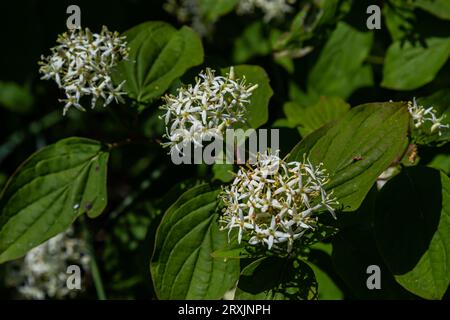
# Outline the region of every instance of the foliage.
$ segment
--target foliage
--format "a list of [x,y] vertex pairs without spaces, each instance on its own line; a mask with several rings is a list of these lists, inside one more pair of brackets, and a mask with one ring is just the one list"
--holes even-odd
[[[12,13],[2,22],[14,26],[12,33],[1,28],[6,48],[2,49],[0,88],[0,164],[0,276],[10,263],[19,263],[31,250],[74,227],[90,247],[92,277],[81,297],[173,299],[270,299],[293,300],[324,299],[446,299],[450,282],[450,112],[450,7],[447,0],[383,0],[381,31],[366,28],[366,2],[353,0],[297,0],[284,9],[282,18],[260,6],[249,12],[242,9],[242,1],[197,0],[188,8],[185,1],[136,1],[127,5],[81,2],[82,26],[99,33],[103,24],[120,33],[129,49],[128,57],[111,67],[112,75],[102,75],[121,90],[119,99],[109,99],[104,108],[86,108],[86,113],[71,107],[63,117],[63,93],[70,97],[77,72],[63,81],[64,93],[51,81],[41,81],[37,62],[63,30],[64,4],[44,4],[37,14],[29,0],[15,2],[13,10],[30,16],[26,23],[13,20]],[[206,133],[195,126],[206,117],[206,93],[209,102],[245,108],[245,121],[236,122],[235,128],[280,130],[279,157],[301,173],[284,175],[291,187],[302,178],[301,169],[324,178],[310,188],[311,178],[292,193],[299,198],[284,202],[288,182],[269,180],[279,175],[271,172],[264,174],[264,164],[229,163],[176,165],[161,144],[177,125],[165,118],[160,106],[170,104],[178,122],[190,116],[192,123],[183,134],[193,141],[214,137],[232,125],[230,114],[220,114],[222,127]],[[266,185],[267,205],[245,206],[245,201],[266,201],[252,198],[252,189],[233,204],[235,176],[244,172],[250,185]],[[223,78],[246,90],[244,103],[233,94],[224,95]],[[368,288],[371,264],[381,269],[381,289]],[[57,56],[67,48],[52,51],[56,61],[49,59],[43,72],[56,81]],[[207,67],[215,70],[215,79],[200,89],[196,86]],[[14,291],[0,278],[0,294],[14,298]],[[198,101],[185,101],[179,90],[191,90]],[[288,252],[276,241],[290,241]],[[87,58],[82,68],[93,74]],[[276,228],[270,223],[279,225],[289,220],[290,225]],[[86,94],[95,96],[97,88],[90,88]],[[219,195],[229,191],[228,203]],[[303,216],[296,212],[301,201]],[[223,216],[231,212],[232,222]],[[254,172],[263,172],[256,181]],[[293,219],[278,218],[284,213]],[[76,100],[85,105],[83,95]]]

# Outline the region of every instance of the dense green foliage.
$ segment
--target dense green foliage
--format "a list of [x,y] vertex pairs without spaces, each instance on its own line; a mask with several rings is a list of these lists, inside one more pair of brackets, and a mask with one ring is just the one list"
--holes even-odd
[[[73,108],[63,118],[61,94],[54,83],[41,81],[37,62],[65,29],[67,3],[24,1],[12,3],[0,32],[3,38],[0,81],[0,297],[15,298],[17,288],[8,286],[5,276],[8,264],[73,225],[77,234],[89,243],[92,268],[83,298],[210,299],[425,299],[449,298],[450,266],[450,129],[444,127],[450,123],[450,5],[448,0],[398,0],[374,1],[344,0],[298,0],[281,19],[265,20],[260,10],[244,16],[236,12],[237,0],[197,0],[198,14],[181,22],[164,10],[164,1],[79,1],[83,25],[98,33],[103,24],[127,37],[130,58],[119,63],[111,76],[115,85],[124,82],[125,101],[81,112]],[[257,85],[249,101],[244,128],[280,129],[280,158],[301,162],[307,157],[314,166],[322,163],[330,177],[324,189],[338,200],[337,219],[320,213],[314,232],[299,239],[293,252],[283,253],[248,244],[248,238],[238,244],[236,233],[220,229],[221,208],[220,189],[229,184],[241,164],[174,164],[161,144],[167,131],[160,108],[165,94],[175,94],[182,85],[194,84],[200,71],[209,68],[226,77],[232,66],[235,77]],[[413,98],[425,109],[432,106],[438,119],[417,127],[411,111]],[[374,2],[381,7],[381,30],[368,30],[366,7]],[[381,289],[369,289],[367,285],[371,264],[381,269]]]

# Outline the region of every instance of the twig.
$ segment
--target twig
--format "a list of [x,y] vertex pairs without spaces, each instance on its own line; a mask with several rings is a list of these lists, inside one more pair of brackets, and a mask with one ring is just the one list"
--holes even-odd
[[104,288],[102,279],[95,256],[95,251],[93,245],[93,240],[90,232],[84,219],[80,219],[82,223],[83,232],[87,243],[88,249],[90,253],[90,267],[92,276],[98,299],[101,300],[107,300]]

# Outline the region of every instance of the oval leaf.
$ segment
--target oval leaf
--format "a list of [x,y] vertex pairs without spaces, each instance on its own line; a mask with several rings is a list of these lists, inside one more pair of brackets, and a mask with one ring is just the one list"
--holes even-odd
[[216,21],[220,17],[232,11],[237,4],[239,0],[200,0],[198,3],[200,10],[205,17],[208,22],[212,23]]
[[34,154],[22,164],[10,179],[3,192],[0,201],[0,263],[23,256],[26,252],[68,228],[78,216],[86,213],[91,217],[96,217],[102,212],[106,205],[107,198],[106,185],[106,173],[109,154],[102,146],[100,142],[82,138],[68,138],[46,147]]
[[330,175],[330,182],[325,186],[329,190],[334,190],[334,194],[339,202],[343,207],[343,211],[352,211],[357,209],[377,178],[392,162],[400,157],[408,143],[407,135],[409,123],[409,114],[405,103],[370,103],[353,108],[336,123],[327,125],[310,134],[293,149],[289,157],[289,161],[303,161],[303,153],[308,155],[312,163],[317,165],[322,162]]
[[383,258],[396,279],[403,287],[417,295],[429,299],[441,299],[450,284],[450,180],[445,174],[431,168],[423,167],[411,167],[405,169],[386,184],[382,189],[377,201],[375,219],[375,233],[378,247]]
[[156,292],[159,299],[220,299],[236,282],[239,276],[239,260],[214,259],[211,255],[214,251],[227,247],[227,233],[219,230],[216,211],[218,190],[213,190],[207,185],[202,185],[186,191],[166,212],[156,234],[155,250],[151,262],[151,272]]
[[169,24],[162,22],[146,22],[135,27],[125,32],[130,49],[130,54],[128,60],[121,62],[114,77],[116,84],[126,79],[125,89],[130,97],[141,103],[148,103],[162,95],[176,79],[183,75],[188,69],[203,62],[203,47],[200,39],[194,31],[187,27],[183,27],[178,31]]
[[363,63],[369,54],[373,41],[373,32],[361,32],[340,21],[321,52],[319,59],[310,72],[308,76],[308,88],[309,93],[314,92],[319,95],[336,96],[346,98],[352,94],[352,92],[359,88],[371,85],[374,82],[371,67]]
[[330,97],[320,96],[318,103],[307,107],[303,107],[293,102],[289,102],[284,105],[284,112],[290,124],[298,127],[299,131],[302,136],[305,136],[327,123],[337,119],[343,115],[350,109],[350,105],[340,98],[338,97]]
[[430,167],[443,171],[445,174],[450,175],[450,154],[437,154],[431,161],[428,165]]
[[413,5],[431,13],[432,14],[442,19],[445,19],[450,20],[450,2],[447,0],[414,0]]
[[432,81],[438,72],[448,59],[450,52],[450,38],[427,38],[425,43],[418,42],[413,44],[410,42],[397,41],[392,44],[387,51],[383,72],[383,80],[381,85],[389,89],[402,90],[410,90],[418,88]]

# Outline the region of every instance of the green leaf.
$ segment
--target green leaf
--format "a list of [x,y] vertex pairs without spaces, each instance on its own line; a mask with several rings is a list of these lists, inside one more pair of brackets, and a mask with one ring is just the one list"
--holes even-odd
[[319,267],[311,263],[309,265],[313,271],[318,284],[318,300],[343,300],[343,293],[335,283],[331,277]]
[[332,96],[338,96],[345,99],[355,90],[362,87],[371,85],[373,82],[372,69],[368,66],[363,64],[370,52],[373,40],[373,32],[360,32],[344,23],[340,22],[323,49],[317,62],[312,69],[308,76],[308,91],[313,91],[319,95]]
[[229,182],[234,178],[233,171],[233,165],[231,164],[214,164],[212,168],[213,174],[213,180],[218,180],[225,183]]
[[339,202],[343,207],[343,211],[352,211],[357,209],[379,175],[396,160],[401,156],[408,144],[407,136],[410,119],[406,103],[369,103],[353,108],[337,122],[328,124],[310,134],[293,149],[289,157],[289,161],[294,160],[303,161],[303,154],[307,155],[313,164],[317,165],[322,162],[330,175],[330,181],[326,186],[326,190],[334,190],[334,194]]
[[416,23],[416,18],[412,7],[407,3],[402,0],[396,0],[388,2],[383,7],[383,15],[385,19],[386,25],[393,40],[401,40],[406,38],[412,35]]
[[317,243],[313,248],[321,248],[319,249],[312,249],[309,255],[308,260],[308,264],[314,272],[318,285],[318,300],[343,300],[343,293],[329,273],[330,271],[334,271],[332,268],[331,254],[332,246],[331,244]]
[[450,2],[447,0],[416,0],[412,3],[417,7],[420,8],[442,19],[450,20]]
[[125,89],[130,97],[142,104],[149,103],[163,94],[177,78],[181,76],[190,68],[203,63],[203,47],[200,39],[194,31],[187,27],[183,27],[178,31],[170,25],[163,22],[155,22],[151,21],[139,25],[125,32],[130,50],[130,54],[127,61],[122,61],[118,66],[118,70],[114,75],[114,79],[117,84],[126,79]]
[[322,1],[315,3],[319,7],[321,11],[316,26],[316,28],[323,25],[330,25],[343,18],[350,11],[352,4],[350,0],[329,0],[327,1]]
[[306,234],[302,237],[303,246],[311,246],[323,241],[332,237],[339,231],[336,227],[329,225],[323,223],[319,221],[315,227],[314,233]]
[[291,125],[297,126],[301,135],[305,136],[327,123],[328,123],[339,118],[350,109],[350,105],[340,98],[336,97],[327,97],[321,96],[317,104],[304,108],[292,102],[289,102],[284,105],[284,111]]
[[4,106],[8,110],[18,113],[28,113],[31,109],[34,103],[34,99],[29,89],[21,86],[13,82],[0,82],[0,106]]
[[215,259],[211,256],[211,252],[228,247],[227,233],[219,230],[216,212],[218,190],[213,190],[207,185],[200,185],[187,191],[167,210],[162,220],[156,235],[155,248],[151,263],[151,271],[155,289],[159,299],[220,299],[236,282],[239,276],[239,260],[233,259],[227,260]]
[[349,12],[351,5],[350,0],[328,0],[326,1],[317,1],[308,5],[302,6],[293,19],[288,32],[282,33],[274,44],[274,48],[277,52],[276,55],[287,56],[294,58],[300,58],[311,52],[314,47],[304,44],[316,35],[322,33],[329,27],[333,25]]
[[238,230],[232,230],[231,232],[227,232],[229,241],[227,246],[223,248],[214,251],[210,255],[215,259],[223,259],[221,260],[249,258],[251,257],[255,258],[259,256],[256,252],[255,247],[250,246],[246,246],[243,242],[241,243],[238,242]]
[[274,128],[294,128],[295,126],[291,124],[291,122],[286,118],[278,118],[272,123],[271,127]]
[[216,259],[239,259],[246,258],[250,257],[250,255],[248,251],[247,251],[245,247],[241,246],[242,247],[236,247],[231,249],[227,249],[217,250],[211,253],[211,256]]
[[256,21],[244,29],[242,33],[235,41],[233,51],[233,61],[237,63],[242,63],[246,61],[255,56],[263,56],[269,54],[271,51],[271,46],[270,41],[264,33],[264,26],[262,21]]
[[434,169],[425,167],[410,167],[403,169],[402,173],[390,180],[381,190],[380,195],[377,201],[374,227],[378,247],[383,258],[396,279],[403,287],[417,295],[427,299],[442,299],[450,283],[450,180],[446,175]]
[[107,201],[106,182],[106,173],[109,154],[98,141],[82,138],[68,138],[46,147],[35,153],[21,165],[11,178],[3,191],[0,201],[0,263],[23,256],[26,252],[68,228],[76,218],[84,213],[93,218],[98,216],[104,209]]
[[450,155],[448,154],[440,154],[436,155],[428,165],[428,166],[442,171],[446,174],[449,175],[450,173]]
[[205,17],[208,22],[214,22],[220,17],[232,11],[237,4],[239,0],[199,0],[198,4],[200,9],[202,13]]
[[432,81],[438,72],[448,59],[450,52],[450,38],[429,38],[425,40],[425,44],[418,42],[413,44],[409,42],[396,41],[388,48],[383,69],[383,80],[381,84],[384,87],[397,90],[412,90],[420,87]]
[[304,262],[299,259],[294,260],[290,259],[274,257],[264,257],[253,262],[244,268],[239,279],[238,286],[234,299],[241,300],[309,300],[317,298],[317,283],[312,269]]
[[[273,94],[273,91],[269,83],[269,78],[264,69],[259,66],[249,65],[239,65],[234,67],[235,74],[236,78],[241,78],[245,77],[246,81],[254,85],[257,84],[258,88],[254,90],[250,99],[250,103],[247,108],[247,126],[255,129],[266,123],[268,119],[268,108],[270,99]],[[222,74],[228,73],[230,69],[228,67],[221,70]]]
[[307,93],[305,92],[298,86],[292,81],[290,81],[289,84],[289,99],[291,100],[300,106],[304,107],[315,104],[319,99],[320,96],[318,96],[314,93]]

